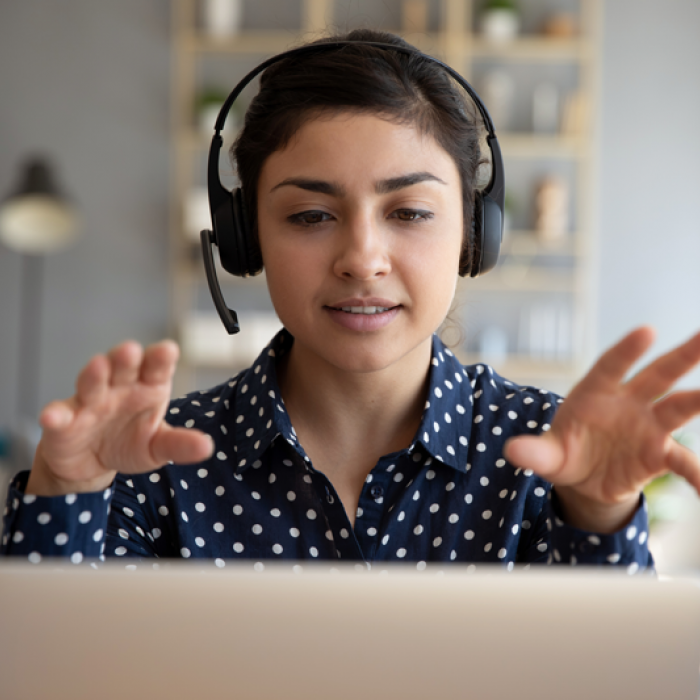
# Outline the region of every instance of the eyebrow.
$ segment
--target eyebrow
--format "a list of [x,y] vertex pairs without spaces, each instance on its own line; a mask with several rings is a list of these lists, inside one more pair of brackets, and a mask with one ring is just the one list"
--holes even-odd
[[[375,186],[375,193],[380,194],[387,194],[426,181],[431,181],[446,184],[443,180],[427,171],[422,171],[378,181]],[[339,197],[345,195],[345,188],[338,183],[304,178],[287,178],[276,185],[269,191],[272,192],[284,186],[294,186],[309,191]]]

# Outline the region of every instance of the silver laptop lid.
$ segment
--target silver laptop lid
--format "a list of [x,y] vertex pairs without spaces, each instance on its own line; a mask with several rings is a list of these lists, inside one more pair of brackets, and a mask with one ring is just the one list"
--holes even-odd
[[700,589],[693,579],[660,580],[605,571],[469,571],[463,567],[428,568],[421,572],[401,567],[369,572],[346,568],[310,567],[253,569],[182,564],[143,564],[126,571],[123,563],[98,568],[4,563],[0,567],[0,698],[210,698],[336,700],[455,698],[542,700],[580,699],[695,700],[698,696],[698,667],[700,660]]

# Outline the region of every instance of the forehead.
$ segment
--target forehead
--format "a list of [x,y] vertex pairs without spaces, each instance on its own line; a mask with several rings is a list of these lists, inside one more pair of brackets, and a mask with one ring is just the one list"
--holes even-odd
[[318,114],[306,119],[284,147],[272,153],[263,165],[260,184],[290,174],[310,176],[326,175],[336,180],[359,178],[370,180],[421,170],[439,171],[440,175],[452,179],[458,175],[455,161],[432,136],[412,123],[402,123],[386,115],[348,111]]

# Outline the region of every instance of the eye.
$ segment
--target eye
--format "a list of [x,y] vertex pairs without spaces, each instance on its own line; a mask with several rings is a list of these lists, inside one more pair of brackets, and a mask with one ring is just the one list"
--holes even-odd
[[311,226],[323,223],[331,219],[331,215],[326,212],[318,210],[309,210],[292,215],[288,217],[288,221],[294,224],[302,226]]
[[433,218],[433,213],[427,210],[405,209],[399,209],[392,213],[391,217],[395,218],[403,222],[421,222]]

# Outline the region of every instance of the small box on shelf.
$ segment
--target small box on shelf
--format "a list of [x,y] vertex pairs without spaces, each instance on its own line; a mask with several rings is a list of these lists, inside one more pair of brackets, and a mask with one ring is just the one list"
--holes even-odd
[[281,328],[281,323],[275,314],[267,312],[238,312],[239,324],[245,332],[234,335],[227,335],[217,314],[213,312],[191,313],[180,326],[180,341],[183,357],[191,366],[210,367],[230,367],[233,371],[249,366],[255,359],[263,348]]

